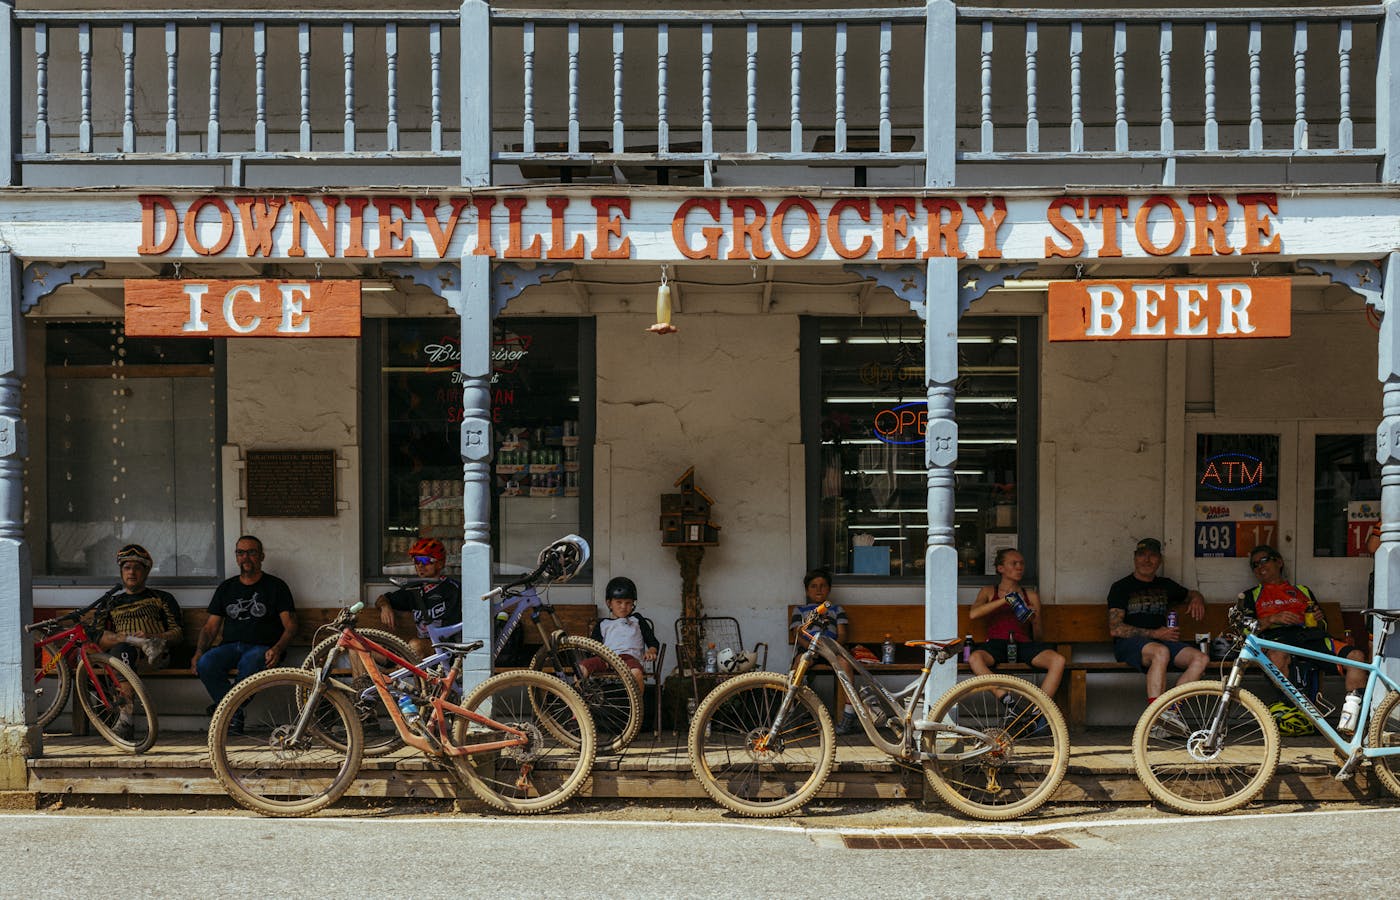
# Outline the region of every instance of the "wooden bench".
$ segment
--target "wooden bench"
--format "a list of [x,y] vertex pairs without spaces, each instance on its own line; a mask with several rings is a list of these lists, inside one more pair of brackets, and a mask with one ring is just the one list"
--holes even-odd
[[[1052,645],[1067,659],[1066,673],[1055,698],[1072,729],[1082,729],[1087,721],[1087,675],[1098,673],[1136,673],[1134,668],[1113,658],[1112,640],[1108,634],[1106,601],[1087,603],[1043,603],[1044,619],[1043,641]],[[905,641],[924,638],[924,607],[920,604],[866,604],[844,606],[848,620],[846,645],[863,644],[879,656],[887,632],[896,643],[895,664],[867,664],[872,674],[917,672],[922,668],[923,652],[903,645]],[[1230,603],[1207,603],[1205,620],[1199,623],[1180,612],[1180,630],[1184,640],[1190,643],[1196,634],[1209,632],[1213,638],[1227,631]],[[1356,635],[1364,634],[1360,611],[1343,611],[1338,602],[1322,602],[1330,629],[1338,638],[1347,627]],[[957,635],[972,635],[975,642],[985,641],[985,620],[973,620],[969,618],[970,605],[959,605]],[[1028,673],[1038,671],[1025,663],[998,665],[997,672]],[[971,672],[966,664],[959,661],[959,673]],[[795,605],[787,608],[790,623]],[[941,639],[955,635],[935,635]],[[830,670],[823,662],[819,667]]]

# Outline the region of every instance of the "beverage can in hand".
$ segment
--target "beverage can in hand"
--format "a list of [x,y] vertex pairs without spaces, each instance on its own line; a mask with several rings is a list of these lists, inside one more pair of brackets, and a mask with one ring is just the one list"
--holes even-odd
[[1167,627],[1172,628],[1176,628],[1178,624],[1178,618],[1176,612],[1168,612],[1166,620]]
[[1032,614],[1032,610],[1027,601],[1018,592],[1012,591],[1007,594],[1005,598],[1017,619],[1022,622],[1028,621]]

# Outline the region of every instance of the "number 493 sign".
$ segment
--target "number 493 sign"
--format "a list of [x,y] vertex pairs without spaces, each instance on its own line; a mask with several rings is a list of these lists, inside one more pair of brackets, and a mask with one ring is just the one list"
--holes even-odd
[[1198,558],[1246,558],[1253,548],[1262,544],[1274,545],[1277,533],[1277,525],[1275,504],[1271,502],[1197,504],[1194,540],[1194,555]]

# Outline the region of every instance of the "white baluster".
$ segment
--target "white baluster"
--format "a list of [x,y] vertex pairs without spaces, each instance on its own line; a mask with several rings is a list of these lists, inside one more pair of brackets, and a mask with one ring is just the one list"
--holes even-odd
[[313,138],[311,118],[311,48],[310,23],[302,22],[298,25],[299,87],[300,112],[299,121],[299,145],[301,152],[311,152]]
[[1025,32],[1026,101],[1027,105],[1025,148],[1027,152],[1039,152],[1038,89],[1038,23],[1026,22]]
[[1338,53],[1339,57],[1339,106],[1338,149],[1343,150],[1351,150],[1354,146],[1353,124],[1351,116],[1350,61],[1352,46],[1352,21],[1343,19],[1339,25]]
[[791,27],[790,54],[790,153],[802,153],[803,145],[801,113],[801,65],[802,43],[802,23],[794,23]]
[[1252,20],[1249,24],[1248,54],[1249,58],[1249,96],[1250,108],[1249,145],[1251,150],[1261,150],[1263,145],[1262,130],[1262,97],[1261,74],[1262,38],[1262,22]]
[[122,25],[121,49],[123,64],[123,127],[122,148],[125,153],[135,152],[134,98],[135,90],[134,67],[134,23],[127,22]]
[[663,23],[657,25],[657,74],[658,106],[658,153],[669,153],[668,90],[668,73],[669,29],[667,24]]
[[1071,105],[1070,152],[1079,153],[1084,151],[1084,129],[1082,113],[1081,74],[1081,60],[1083,48],[1082,23],[1075,20],[1070,27],[1070,71]]
[[222,24],[214,21],[209,27],[209,51],[210,59],[209,82],[209,110],[207,148],[209,153],[216,154],[220,152],[221,146],[220,97],[222,44]]
[[1295,150],[1304,150],[1308,148],[1308,126],[1306,118],[1306,55],[1308,43],[1308,23],[1305,19],[1296,21],[1293,48],[1294,74],[1295,118],[1293,144]]
[[612,36],[613,64],[613,153],[625,153],[625,141],[623,107],[623,66],[624,42],[623,27],[621,23],[614,23]]
[[1203,46],[1204,80],[1204,150],[1213,151],[1218,149],[1218,123],[1216,117],[1215,86],[1215,57],[1217,46],[1217,30],[1216,23],[1212,21],[1205,24]]
[[386,150],[391,151],[399,151],[399,130],[397,104],[398,100],[397,67],[398,55],[397,24],[390,22],[385,25],[385,44],[387,95],[386,126]]

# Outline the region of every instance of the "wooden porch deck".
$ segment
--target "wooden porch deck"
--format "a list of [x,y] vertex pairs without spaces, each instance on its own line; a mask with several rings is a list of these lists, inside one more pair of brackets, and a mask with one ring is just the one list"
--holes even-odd
[[[163,735],[152,750],[142,755],[125,754],[93,736],[46,733],[43,757],[29,761],[29,790],[47,796],[125,795],[129,797],[169,795],[221,797],[224,793],[211,771],[203,732],[177,732]],[[621,755],[599,756],[592,777],[581,796],[614,799],[707,799],[690,770],[683,733],[665,732],[657,739],[646,731]],[[1053,800],[1060,803],[1141,803],[1150,799],[1136,777],[1129,747],[1129,729],[1089,729],[1074,736],[1068,775]],[[1330,746],[1318,738],[1286,739],[1277,776],[1264,795],[1264,799],[1309,802],[1370,799],[1388,796],[1366,767],[1349,783],[1339,783],[1332,778],[1338,767]],[[925,798],[923,773],[898,766],[858,736],[839,738],[836,766],[820,797],[857,800]],[[455,783],[416,752],[405,750],[383,758],[367,759],[347,796],[364,798],[449,799],[455,796]]]

